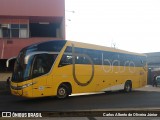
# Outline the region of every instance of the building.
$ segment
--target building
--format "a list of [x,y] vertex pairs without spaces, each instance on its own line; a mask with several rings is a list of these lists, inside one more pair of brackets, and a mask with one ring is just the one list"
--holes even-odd
[[148,84],[152,84],[152,82],[154,75],[160,75],[160,52],[154,52],[150,53],[146,53],[147,57],[148,69]]
[[9,64],[9,68],[12,68],[15,58],[18,54],[21,49],[26,46],[35,43],[43,41],[50,40],[59,39],[57,40],[65,39],[65,9],[64,0],[1,0],[0,3],[0,71],[5,70],[6,62],[8,59],[11,64]]

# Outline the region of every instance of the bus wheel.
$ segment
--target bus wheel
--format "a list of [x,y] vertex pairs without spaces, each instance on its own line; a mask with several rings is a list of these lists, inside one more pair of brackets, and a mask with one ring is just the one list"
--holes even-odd
[[57,97],[61,99],[62,98],[67,98],[69,94],[68,95],[69,91],[68,93],[68,88],[64,85],[62,85],[58,87],[57,93]]
[[130,81],[128,81],[125,83],[124,90],[124,91],[128,93],[132,91],[132,85]]

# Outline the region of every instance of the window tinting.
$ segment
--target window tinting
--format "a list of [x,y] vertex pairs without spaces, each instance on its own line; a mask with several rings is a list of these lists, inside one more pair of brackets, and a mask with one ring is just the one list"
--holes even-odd
[[20,28],[27,28],[29,26],[26,24],[20,24]]
[[[114,52],[108,51],[95,50],[83,48],[80,48],[74,47],[74,52],[77,54],[80,54],[80,56],[77,55],[76,58],[76,59],[75,63],[78,64],[90,64],[90,62],[84,57],[82,56],[85,55],[89,56],[95,65],[102,65],[102,61],[103,61],[103,65],[105,65],[124,66],[124,65],[129,66],[128,62],[126,61],[133,62],[134,62],[135,66],[141,66],[146,64],[146,58],[142,56],[127,54]],[[70,46],[68,46],[65,51],[65,53],[69,53],[72,54],[72,47]]]
[[14,37],[19,38],[28,38],[29,37],[28,24],[4,24],[4,26],[6,26],[1,28],[0,26],[2,33],[1,37],[6,38],[13,38],[11,37],[16,38]]
[[10,30],[6,28],[3,28],[2,30],[3,38],[10,38]]
[[90,64],[89,60],[84,56],[76,56],[75,59],[75,64]]
[[50,41],[38,44],[37,45],[38,51],[49,51],[56,52],[60,52],[64,45],[65,45],[66,41],[64,40],[60,40],[56,41]]
[[15,37],[18,38],[19,36],[19,29],[12,29],[11,32],[11,37]]
[[[101,57],[101,51],[94,50],[82,48],[78,48],[76,47],[74,48],[75,52],[76,53],[84,55],[82,54],[84,54],[89,56],[96,65],[101,64],[101,60],[102,62]],[[78,61],[76,62],[79,63],[83,64],[87,64],[90,62],[86,59],[88,58],[83,57],[85,58],[83,58],[79,56],[80,57]],[[65,51],[67,53],[72,53],[72,47],[68,46]],[[79,61],[82,60],[82,62]]]
[[72,53],[72,47],[68,46],[65,51],[67,53]]
[[11,29],[15,28],[13,29],[19,29],[19,24],[11,24]]
[[60,67],[72,64],[72,56],[70,55],[64,54],[61,59],[60,64],[59,62],[59,67]]
[[37,77],[41,75],[43,75],[49,72],[52,67],[53,64],[57,56],[58,55],[46,54],[39,54],[35,56],[33,66],[32,74],[32,78]]

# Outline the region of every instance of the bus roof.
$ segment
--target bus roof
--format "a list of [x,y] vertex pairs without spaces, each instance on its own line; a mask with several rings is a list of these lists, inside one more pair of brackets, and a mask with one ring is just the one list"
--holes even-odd
[[132,54],[140,56],[148,56],[146,54],[140,53],[136,53],[123,50],[115,48],[114,48],[103,46],[92,44],[79,42],[68,40],[69,43],[74,44],[75,44],[75,47],[85,48],[99,50],[107,51],[116,52],[128,54]]
[[122,50],[115,48],[114,48],[103,46],[92,44],[87,43],[79,42],[68,40],[48,40],[50,41],[41,42],[34,44],[31,45],[24,48],[24,49],[29,48],[33,46],[37,46],[45,44],[46,46],[48,44],[50,46],[52,42],[58,42],[56,41],[60,42],[60,41],[64,43],[66,42],[68,45],[74,44],[76,48],[77,47],[84,48],[98,50],[106,51],[117,52],[127,54],[132,54],[140,56],[148,56],[146,54],[136,53],[123,50]]

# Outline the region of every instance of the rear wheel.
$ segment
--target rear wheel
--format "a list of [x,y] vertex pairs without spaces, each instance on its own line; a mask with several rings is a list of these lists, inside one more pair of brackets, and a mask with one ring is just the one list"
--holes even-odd
[[130,81],[128,81],[125,83],[124,90],[124,91],[128,93],[132,91],[132,85]]
[[58,87],[57,93],[57,97],[61,99],[63,98],[67,98],[69,96],[69,92],[68,88],[64,85],[62,85]]

